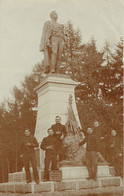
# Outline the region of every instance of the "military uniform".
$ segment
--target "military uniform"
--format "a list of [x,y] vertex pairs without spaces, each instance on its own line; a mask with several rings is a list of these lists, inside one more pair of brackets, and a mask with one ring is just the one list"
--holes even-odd
[[55,123],[57,124],[52,125],[51,129],[52,129],[54,133],[53,136],[58,140],[59,144],[59,154],[58,152],[59,156],[59,161],[62,161],[64,158],[64,154],[62,148],[62,140],[60,138],[63,134],[65,137],[66,133],[66,127],[60,123]]
[[[39,147],[39,145],[35,137],[30,135],[31,136],[25,136],[23,140],[20,148],[21,150],[21,154],[23,154],[23,160],[26,174],[26,178],[27,182],[30,182],[31,181],[31,177],[29,165],[29,163],[30,161],[32,165],[34,178],[37,183],[39,180],[38,172],[37,169],[36,164],[36,160],[34,148]],[[26,143],[31,143],[31,146],[27,146]]]
[[99,127],[95,127],[93,128],[94,130],[94,134],[98,137],[99,141],[99,143],[98,146],[99,144],[98,150],[105,159],[106,157],[106,133],[102,131],[101,131]]
[[[46,137],[42,140],[42,142],[40,148],[44,150],[45,150],[45,157],[44,164],[45,162],[45,167],[44,172],[45,170],[45,176],[44,176],[46,180],[49,180],[49,171],[50,161],[52,164],[52,168],[50,169],[55,170],[57,170],[57,155],[59,148],[58,140],[53,136],[48,136]],[[48,146],[52,146],[54,148],[52,149],[47,149]]]
[[120,149],[120,145],[121,147],[120,142],[120,141],[118,136],[110,136],[109,140],[108,141],[108,149],[109,161],[112,165],[114,163],[116,154],[117,154]]
[[85,139],[81,142],[80,141],[79,146],[83,145],[86,141],[87,142],[86,153],[86,165],[88,170],[89,176],[89,178],[96,178],[97,176],[96,177],[97,173],[97,154],[96,154],[98,151],[98,137],[94,134],[88,134]]

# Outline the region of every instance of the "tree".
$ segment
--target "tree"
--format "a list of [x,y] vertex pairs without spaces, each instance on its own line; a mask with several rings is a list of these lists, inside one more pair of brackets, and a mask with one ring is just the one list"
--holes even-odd
[[[60,71],[61,73],[65,73],[71,75],[71,77],[76,78],[77,74],[80,72],[81,58],[80,46],[81,44],[81,33],[79,29],[75,29],[70,21],[68,21],[66,25],[65,23],[65,31],[67,36],[65,49],[64,51],[63,60],[62,58],[63,63],[61,67],[60,66]],[[78,67],[77,65],[78,62]]]
[[11,154],[9,161],[10,163],[9,167],[11,172],[17,171],[21,169],[22,165],[21,160],[20,162],[19,154],[20,144],[24,134],[24,129],[28,127],[31,131],[33,135],[34,133],[36,121],[36,114],[37,110],[35,109],[37,106],[37,96],[35,90],[34,92],[34,87],[38,85],[42,77],[42,71],[43,73],[42,65],[38,64],[37,64],[30,75],[26,76],[24,82],[22,82],[22,88],[20,89],[16,87],[18,86],[14,86],[12,92],[12,97],[11,99],[7,99],[3,104],[2,103],[0,109],[0,113],[2,128],[3,138],[8,139],[9,142],[11,147],[11,152],[8,154]]
[[77,95],[79,94],[81,100],[86,103],[90,101],[90,100],[97,99],[99,98],[100,82],[100,77],[99,73],[101,68],[101,64],[103,63],[103,53],[97,51],[97,50],[94,38],[93,40],[92,38],[91,42],[84,46],[83,47],[83,51],[84,49],[82,56],[82,69],[81,73],[78,77],[78,79],[81,83],[81,84],[77,89],[78,94]]
[[123,54],[123,43],[122,38],[121,40],[118,44],[116,49],[114,53],[111,53],[112,49],[108,48],[105,52],[109,52],[108,56],[107,57],[107,61],[104,65],[101,70],[101,87],[102,93],[104,100],[105,100],[110,103],[114,104],[120,102],[120,98],[122,97],[122,80],[123,70],[122,66],[123,64],[122,60]]

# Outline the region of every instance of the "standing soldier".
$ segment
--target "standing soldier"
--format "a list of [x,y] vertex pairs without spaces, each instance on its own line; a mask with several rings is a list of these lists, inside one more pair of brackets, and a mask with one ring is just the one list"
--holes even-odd
[[114,130],[112,130],[110,136],[108,143],[108,149],[109,157],[109,161],[113,166],[115,162],[116,165],[115,158],[117,154],[121,148],[121,143],[118,136],[117,137],[117,132]]
[[84,140],[79,143],[79,147],[80,146],[87,142],[86,153],[86,165],[88,170],[89,176],[87,179],[89,180],[92,179],[97,180],[97,160],[98,144],[98,139],[96,135],[94,134],[92,129],[90,128],[88,128],[87,131],[87,135]]
[[106,136],[105,132],[103,132],[100,128],[99,122],[97,121],[95,121],[94,124],[94,129],[93,127],[94,131],[94,135],[95,133],[99,140],[99,148],[98,149],[101,154],[102,156],[101,155],[101,159],[103,155],[104,160],[106,157]]
[[62,141],[64,138],[66,134],[66,127],[65,126],[61,124],[61,117],[60,116],[56,116],[55,120],[56,124],[53,124],[51,128],[53,131],[53,136],[58,140],[59,144],[59,150],[60,148],[59,155],[59,161],[62,161],[64,158],[64,154],[62,148]]
[[33,173],[35,181],[38,185],[39,181],[39,178],[37,169],[36,164],[36,160],[34,148],[38,148],[39,146],[39,145],[35,137],[31,135],[30,131],[28,130],[30,129],[26,129],[24,133],[25,135],[25,136],[20,147],[21,154],[20,157],[22,157],[24,162],[24,164],[26,175],[26,179],[27,183],[29,183],[33,180],[31,180],[31,175],[29,165],[30,167],[29,163],[31,163],[33,168]]
[[42,142],[40,148],[41,146],[41,149],[45,150],[45,161],[44,159],[45,166],[44,171],[45,173],[44,178],[45,176],[45,181],[49,181],[49,173],[50,161],[52,164],[52,168],[50,169],[55,170],[57,170],[57,154],[59,149],[57,148],[59,148],[58,141],[53,135],[53,131],[51,128],[47,130],[48,132],[48,136],[44,138]]

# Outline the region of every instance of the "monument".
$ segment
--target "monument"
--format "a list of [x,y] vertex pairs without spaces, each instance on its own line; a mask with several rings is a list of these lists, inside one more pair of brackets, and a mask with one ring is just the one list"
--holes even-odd
[[[74,81],[69,77],[71,76],[60,74],[53,74],[49,73],[41,82],[35,89],[38,95],[38,108],[37,119],[36,123],[35,136],[40,144],[43,138],[47,135],[47,129],[51,127],[51,126],[54,122],[56,115],[60,116],[62,120],[62,124],[66,124],[68,119],[68,113],[69,99],[70,95],[74,100],[72,104],[73,109],[75,116],[76,120],[77,118],[78,127],[81,127],[79,119],[75,101],[74,89],[78,83]],[[44,162],[43,153],[42,151],[40,158],[40,165],[42,169],[44,166]]]
[[[65,40],[64,27],[62,24],[57,23],[58,16],[56,12],[52,11],[50,15],[52,20],[45,22],[42,35],[40,46],[40,52],[44,52],[44,61],[45,73],[48,73],[41,82],[35,89],[37,93],[38,97],[38,108],[37,119],[36,123],[35,136],[40,144],[43,138],[47,136],[47,129],[50,128],[53,123],[56,116],[60,116],[62,120],[62,124],[66,124],[67,131],[67,135],[63,141],[63,146],[65,153],[66,159],[62,165],[61,169],[63,173],[63,178],[65,179],[78,178],[82,178],[84,174],[84,176],[88,176],[87,170],[85,166],[82,166],[85,158],[85,147],[79,147],[79,143],[83,138],[81,131],[80,132],[81,127],[75,100],[75,88],[79,83],[72,80],[69,75],[63,74],[58,73],[62,58]],[[39,165],[40,169],[44,169],[44,152],[40,149],[40,156]],[[103,173],[101,166],[98,170],[98,175],[102,175],[107,176],[109,175],[109,170],[108,166],[104,166],[105,168]]]
[[[79,130],[79,126],[81,129],[80,121],[78,116],[78,112],[76,106],[75,99],[75,95],[74,91],[77,84],[78,86],[78,82],[73,81],[70,77],[71,76],[66,75],[53,73],[49,73],[41,82],[35,89],[38,95],[38,108],[37,119],[36,123],[35,136],[40,144],[43,138],[47,136],[47,130],[54,122],[54,120],[57,115],[61,117],[62,121],[62,124],[66,124],[67,128],[70,128],[66,131],[68,132],[67,136],[63,141],[63,145],[64,145],[66,149],[67,163],[65,160],[65,164],[60,167],[62,171],[63,180],[64,179],[77,179],[84,178],[88,176],[88,173],[86,167],[81,164],[83,159],[82,158],[84,155],[85,149],[80,147],[80,149],[75,150],[75,149],[74,147],[73,149],[74,143],[77,148],[79,140],[82,136],[80,131]],[[106,164],[105,166],[99,166],[98,171],[98,176],[109,176],[109,168]],[[44,168],[44,153],[41,149],[40,152],[40,161],[39,166],[42,171]],[[70,125],[74,124],[73,128],[74,134],[71,131]],[[72,103],[68,103],[70,98],[74,100],[69,102],[71,102]],[[68,112],[72,115],[70,116],[69,114],[68,116]],[[75,117],[75,120],[72,118]],[[77,129],[77,133],[75,132]],[[71,150],[70,152],[68,151]],[[76,152],[76,157],[75,155]]]

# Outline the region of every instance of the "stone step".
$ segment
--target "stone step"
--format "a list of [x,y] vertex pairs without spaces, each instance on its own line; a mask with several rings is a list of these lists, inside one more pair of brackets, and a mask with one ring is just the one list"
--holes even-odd
[[107,177],[103,178],[98,178],[97,181],[91,180],[89,180],[89,181],[85,179],[81,180],[66,180],[59,182],[50,182],[52,181],[44,182],[40,182],[40,184],[36,184],[33,182],[29,184],[28,184],[24,182],[15,182],[1,183],[0,186],[0,192],[7,193],[24,193],[22,194],[29,193],[44,193],[48,192],[65,191],[73,191],[90,189],[97,188],[116,187],[122,186],[122,179],[119,177]]
[[[26,178],[25,171],[21,171],[21,172],[10,173],[9,176],[9,182],[21,182],[26,181]],[[43,180],[44,178],[44,171],[42,170],[39,171],[39,176],[40,180]],[[31,176],[33,180],[34,179],[32,170],[31,172]]]
[[[69,166],[63,166],[65,167],[60,167],[60,169],[62,172],[62,180],[66,180],[79,179],[86,179],[84,178],[88,177],[88,172],[86,166],[74,166],[76,167],[72,166],[73,167]],[[25,172],[23,170],[22,172],[10,173],[9,176],[9,182],[22,182],[26,180]],[[104,165],[100,166],[99,164],[98,169],[97,176],[100,177],[104,177],[111,176],[110,170],[108,165]],[[41,181],[44,177],[44,171],[42,170],[39,171],[39,177]],[[32,169],[31,171],[32,178],[33,180]],[[111,171],[113,171],[112,169]]]

